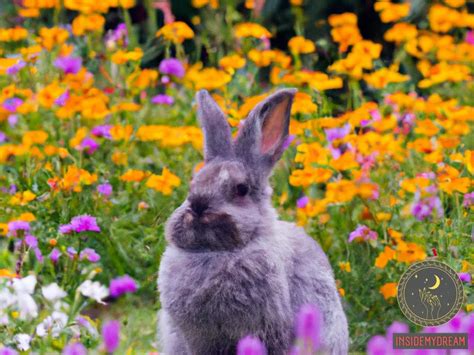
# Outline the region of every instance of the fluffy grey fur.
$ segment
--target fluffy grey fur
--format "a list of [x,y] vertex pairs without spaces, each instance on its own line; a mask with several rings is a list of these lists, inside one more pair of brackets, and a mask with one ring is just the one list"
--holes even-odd
[[234,354],[238,340],[250,333],[264,341],[269,354],[285,354],[294,341],[294,319],[303,304],[317,304],[323,315],[322,341],[325,353],[346,354],[348,349],[348,335],[347,322],[336,287],[333,272],[326,256],[318,244],[301,229],[290,223],[279,221],[271,202],[271,188],[267,182],[272,168],[281,155],[288,132],[290,112],[295,90],[280,90],[256,106],[249,115],[234,142],[224,115],[207,91],[197,93],[198,113],[205,138],[205,165],[193,178],[188,197],[167,221],[165,234],[168,244],[161,261],[158,283],[162,308],[159,314],[159,338],[166,355],[193,354]]

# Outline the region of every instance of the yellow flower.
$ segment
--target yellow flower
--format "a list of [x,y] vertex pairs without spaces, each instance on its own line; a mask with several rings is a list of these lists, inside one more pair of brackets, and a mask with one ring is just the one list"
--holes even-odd
[[153,174],[149,177],[146,183],[146,186],[160,192],[164,195],[170,195],[174,187],[178,187],[181,182],[178,176],[171,173],[167,168],[163,168],[161,175],[157,175]]
[[180,44],[184,42],[184,40],[188,39],[192,39],[194,36],[194,32],[185,22],[177,21],[165,25],[156,33],[156,37],[163,37],[167,40],[172,42],[176,44]]
[[0,28],[0,42],[13,42],[20,41],[27,38],[28,34],[28,31],[24,28],[20,27],[16,26],[18,27],[10,28]]
[[75,149],[81,148],[80,147],[80,145],[88,133],[88,129],[86,127],[82,127],[78,129],[75,134],[69,141],[69,146]]
[[127,170],[124,174],[120,176],[120,180],[128,182],[140,182],[149,174],[145,172],[140,170],[129,169],[131,170]]
[[119,65],[124,64],[130,61],[136,61],[141,60],[142,56],[143,58],[143,53],[142,49],[138,47],[131,51],[126,51],[120,50],[116,52],[112,55],[111,60],[114,63]]
[[16,278],[17,276],[16,274],[8,270],[3,268],[4,269],[0,269],[0,278]]
[[75,36],[81,36],[90,32],[102,31],[105,23],[105,19],[102,15],[96,14],[85,15],[81,14],[74,19],[72,23],[72,31]]
[[239,69],[246,65],[246,59],[237,54],[233,54],[233,55],[226,56],[220,59],[219,64],[223,69]]
[[397,23],[384,34],[384,39],[388,42],[394,42],[398,44],[409,40],[416,37],[418,33],[416,26],[408,23],[400,22],[402,23]]
[[219,1],[217,0],[192,0],[192,6],[196,8],[201,8],[207,5],[210,5],[213,9],[217,9],[219,6]]
[[392,68],[382,68],[372,73],[364,75],[363,77],[366,82],[374,88],[381,89],[385,88],[388,84],[393,83],[399,83],[408,81],[411,78],[407,75],[404,75],[397,72]]
[[356,26],[357,24],[357,16],[353,13],[344,13],[340,14],[334,14],[329,16],[328,21],[331,27],[337,27],[345,25],[349,25]]
[[290,185],[295,186],[299,186],[306,187],[312,184],[322,183],[327,181],[331,178],[333,174],[332,170],[327,169],[323,168],[315,168],[311,166],[308,166],[303,169],[299,169],[293,170],[289,178]]
[[389,282],[391,283],[386,283],[382,286],[380,287],[379,291],[383,296],[386,300],[390,298],[396,297],[397,293],[397,283],[395,282]]
[[428,14],[428,18],[430,25],[431,29],[436,32],[440,32],[444,33],[450,31],[454,27],[462,27],[461,15],[459,12],[453,9],[443,6],[439,4],[434,4],[430,9]]
[[28,131],[24,133],[22,138],[22,142],[26,147],[30,147],[34,144],[44,144],[48,137],[49,136],[47,132],[40,130],[36,130],[34,131]]
[[207,68],[201,69],[201,64],[196,64],[190,68],[187,72],[185,76],[185,84],[192,87],[196,90],[204,89],[211,90],[219,89],[223,87],[231,81],[232,77],[225,71],[214,68]]
[[27,204],[36,198],[36,194],[35,194],[29,190],[27,190],[22,192],[18,192],[13,196],[12,196],[10,200],[10,204],[15,205],[19,205],[23,206]]
[[293,54],[306,54],[314,52],[316,49],[315,43],[308,39],[307,39],[302,36],[296,36],[292,38],[291,38],[288,43],[288,47]]
[[246,38],[251,37],[260,39],[261,38],[271,38],[272,36],[270,32],[264,27],[256,23],[244,22],[246,23],[240,23],[236,25],[234,29],[236,37],[241,38]]
[[151,69],[145,69],[141,70],[138,70],[131,74],[127,79],[127,85],[132,88],[136,88],[142,90],[148,87],[153,87],[156,83],[158,76],[158,71]]
[[350,262],[339,262],[339,266],[341,270],[347,272],[351,272],[351,266]]
[[123,140],[127,141],[131,138],[130,137],[133,132],[133,127],[130,125],[114,125],[110,130],[110,136],[111,134],[113,140]]
[[90,185],[96,182],[98,178],[96,174],[92,174],[85,170],[81,169],[74,165],[69,165],[67,170],[63,177],[59,182],[59,187],[64,190],[68,191],[81,192],[82,190],[82,185]]
[[395,22],[402,18],[408,16],[410,9],[410,3],[404,3],[396,4],[392,3],[388,0],[382,0],[376,2],[374,6],[375,10],[380,13],[380,17],[382,22],[386,23],[391,22]]
[[33,213],[28,212],[27,212],[20,214],[20,215],[16,220],[31,222],[36,220],[36,218]]
[[467,0],[444,0],[445,3],[450,6],[456,8],[460,7],[465,5],[466,1]]
[[305,93],[301,92],[297,92],[294,98],[293,105],[292,104],[291,114],[295,114],[299,113],[304,114],[310,114],[316,112],[317,108],[317,105],[312,102],[312,100],[311,96]]
[[50,28],[42,27],[39,32],[40,37],[38,38],[38,42],[41,46],[49,51],[55,46],[63,44],[67,40],[69,36],[69,32],[65,29],[57,27]]
[[[96,1],[90,0],[64,0],[64,6],[66,9],[78,11],[85,14],[90,14],[95,12],[106,13],[109,9],[110,4],[111,0]],[[114,1],[117,2],[117,0]]]
[[132,112],[136,112],[140,110],[142,106],[136,103],[132,102],[121,102],[111,107],[111,112],[119,112],[123,111]]
[[339,44],[339,52],[346,52],[349,46],[353,45],[358,42],[362,40],[362,37],[357,26],[351,25],[344,25],[333,28],[331,31],[331,35],[334,41]]
[[375,267],[382,269],[387,265],[388,261],[393,260],[394,260],[396,255],[396,251],[387,246],[385,246],[384,250],[378,255],[375,261]]
[[326,199],[331,202],[336,203],[342,203],[351,201],[355,197],[357,193],[357,188],[354,182],[346,179],[342,179],[335,182],[331,182],[327,184],[326,195]]
[[113,153],[111,158],[113,163],[117,165],[127,165],[128,161],[128,159],[127,161],[128,156],[126,153],[118,151],[113,152]]

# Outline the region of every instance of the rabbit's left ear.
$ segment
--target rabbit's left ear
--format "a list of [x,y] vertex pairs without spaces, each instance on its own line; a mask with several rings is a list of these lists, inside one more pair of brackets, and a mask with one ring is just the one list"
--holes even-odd
[[206,90],[200,90],[196,95],[196,99],[198,106],[198,116],[204,135],[204,151],[205,161],[207,162],[217,157],[226,158],[231,158],[233,154],[232,147],[232,143],[231,132],[229,124],[224,114],[218,105]]
[[284,89],[276,92],[258,104],[250,113],[239,133],[235,142],[235,155],[250,164],[254,165],[263,166],[270,170],[282,155],[284,151],[289,129],[290,115],[292,103],[297,90],[295,89]]

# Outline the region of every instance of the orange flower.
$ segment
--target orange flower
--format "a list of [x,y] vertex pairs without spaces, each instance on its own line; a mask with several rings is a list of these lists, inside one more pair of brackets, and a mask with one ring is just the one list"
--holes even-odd
[[246,23],[240,23],[236,25],[234,30],[235,32],[236,37],[240,38],[244,38],[251,37],[260,39],[261,38],[271,38],[272,36],[270,32],[264,27],[256,23],[244,22]]
[[163,37],[167,40],[172,42],[176,44],[180,44],[184,42],[184,40],[188,39],[192,39],[194,37],[194,33],[192,29],[184,22],[179,21],[175,21],[164,26],[156,33],[156,37]]
[[161,175],[157,175],[153,174],[149,177],[146,183],[146,186],[160,192],[164,195],[170,195],[173,187],[177,187],[180,185],[181,181],[178,176],[171,173],[167,168],[163,168]]
[[410,3],[406,3],[396,4],[390,2],[386,0],[376,1],[374,8],[380,14],[381,21],[385,23],[398,21],[400,19],[405,17],[409,15],[410,9]]
[[396,297],[397,293],[397,283],[395,282],[389,282],[391,283],[386,283],[382,286],[380,287],[379,292],[383,295],[384,299],[388,300],[389,298]]
[[395,250],[394,250],[387,246],[385,246],[384,250],[379,254],[375,261],[375,267],[383,269],[387,265],[388,261],[396,259],[395,258],[396,254]]
[[122,175],[120,176],[120,180],[128,182],[139,182],[143,180],[147,175],[148,173],[145,172],[140,170],[135,170],[131,169],[127,171]]
[[301,36],[296,36],[292,38],[291,38],[288,43],[288,47],[293,54],[304,54],[313,53],[316,49],[314,42]]

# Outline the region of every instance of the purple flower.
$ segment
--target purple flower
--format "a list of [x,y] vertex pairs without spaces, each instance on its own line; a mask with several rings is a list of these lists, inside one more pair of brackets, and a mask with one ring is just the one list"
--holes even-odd
[[25,237],[25,243],[28,247],[32,248],[36,248],[38,246],[38,242],[37,238],[31,235],[29,235]]
[[306,206],[309,202],[309,198],[306,196],[302,196],[297,200],[296,204],[298,208],[302,208],[306,207]]
[[172,105],[174,102],[174,98],[168,95],[162,94],[161,94],[154,96],[151,100],[152,104],[168,105]]
[[108,197],[112,194],[113,190],[112,185],[108,183],[104,183],[97,186],[97,189],[98,193],[106,197]]
[[85,249],[81,251],[79,259],[82,260],[86,259],[91,262],[94,263],[99,261],[101,257],[99,256],[101,255],[97,254],[95,250],[90,248],[85,248]]
[[469,44],[474,46],[474,31],[472,30],[471,30],[466,33],[465,42]]
[[346,125],[340,128],[337,128],[325,129],[326,136],[328,141],[331,142],[335,140],[344,138],[345,136],[349,134],[351,130],[351,126],[350,124],[346,124]]
[[380,335],[376,335],[370,339],[367,345],[367,354],[370,355],[385,355],[389,346],[387,339],[385,337]]
[[81,343],[77,342],[75,342],[68,344],[63,350],[63,355],[87,355],[87,351],[85,347]]
[[463,206],[464,207],[470,207],[474,205],[474,192],[472,192],[464,195]]
[[460,273],[458,273],[458,275],[461,281],[465,282],[466,283],[470,284],[472,279],[470,273],[464,272]]
[[73,228],[71,224],[63,224],[65,225],[60,225],[59,230],[60,233],[63,234],[69,234],[73,232]]
[[81,142],[80,146],[84,149],[87,154],[92,154],[98,149],[99,145],[95,140],[89,137],[85,137]]
[[296,137],[295,135],[288,135],[284,142],[283,142],[282,146],[282,150],[284,151],[289,147]]
[[113,320],[104,324],[102,328],[102,335],[105,348],[108,353],[112,353],[118,348],[120,341],[120,324],[117,320]]
[[11,127],[15,127],[18,122],[18,116],[16,114],[12,114],[10,115],[9,115],[7,119],[9,124]]
[[100,232],[101,230],[99,226],[97,224],[96,218],[92,216],[88,215],[80,215],[82,216],[77,216],[71,219],[71,225],[74,231],[78,233],[88,231],[96,232]]
[[435,214],[438,218],[442,217],[444,213],[441,201],[438,197],[434,195],[423,198],[420,198],[420,194],[418,192],[415,197],[415,201],[412,207],[411,213],[412,213],[414,217],[420,221],[423,221],[430,218]]
[[74,259],[75,255],[76,257],[78,253],[77,253],[76,249],[72,247],[68,247],[66,250],[67,253],[70,259]]
[[22,104],[23,104],[23,100],[19,98],[13,97],[12,98],[6,99],[3,103],[2,107],[10,112],[16,112],[17,108]]
[[19,221],[13,221],[8,223],[8,232],[9,236],[13,236],[15,237],[19,234],[16,232],[20,231],[24,231],[25,233],[30,231],[30,227],[29,222],[23,221],[17,220]]
[[55,60],[54,64],[57,68],[61,69],[65,74],[74,74],[78,73],[82,66],[82,59],[79,57],[59,57]]
[[2,143],[6,141],[7,140],[7,136],[4,132],[0,131],[0,143]]
[[105,41],[108,47],[114,47],[118,44],[125,47],[128,46],[128,34],[127,30],[126,25],[125,23],[120,23],[115,30],[109,31],[106,36]]
[[373,231],[366,226],[362,225],[359,225],[354,231],[350,233],[349,237],[348,242],[351,242],[355,240],[361,240],[365,241],[370,240],[377,240],[378,236],[377,232]]
[[7,347],[4,347],[0,348],[0,355],[17,355],[18,353],[17,351],[11,348]]
[[110,131],[112,127],[112,125],[97,125],[99,126],[95,126],[91,131],[91,134],[97,137],[102,137],[110,139],[112,138]]
[[42,255],[41,251],[38,247],[34,247],[36,248],[33,248],[35,255],[36,258],[39,263],[43,263],[44,259],[43,255]]
[[134,279],[127,275],[124,275],[124,276],[113,279],[110,284],[109,289],[110,295],[115,298],[120,296],[126,293],[131,293],[136,292],[137,288],[137,285]]
[[237,355],[264,355],[266,354],[266,350],[264,344],[257,338],[249,335],[245,337],[240,340],[237,346]]
[[184,68],[181,62],[177,59],[173,58],[168,58],[170,59],[164,59],[160,64],[158,70],[163,74],[173,75],[179,78],[181,78],[184,76],[185,72]]
[[20,70],[26,66],[26,62],[20,59],[17,63],[10,67],[6,70],[7,75],[11,75],[10,76],[17,74],[19,71]]
[[59,259],[60,255],[61,257],[61,252],[56,248],[54,248],[51,252],[49,256],[50,260],[54,263],[56,263]]
[[319,348],[320,344],[320,337],[322,322],[322,318],[321,314],[319,310],[316,306],[310,304],[302,306],[300,310],[297,317],[296,330],[296,335],[297,339],[303,343],[303,348],[309,352],[307,353],[313,353]]
[[54,103],[59,106],[64,106],[69,98],[70,97],[69,92],[67,89],[66,91],[57,98]]

